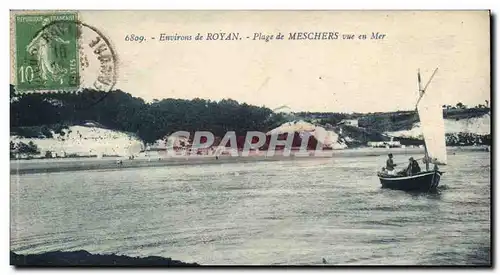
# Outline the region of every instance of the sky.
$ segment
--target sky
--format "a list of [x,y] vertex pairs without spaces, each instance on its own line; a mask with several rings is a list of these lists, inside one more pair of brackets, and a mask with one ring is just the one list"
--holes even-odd
[[[490,49],[489,16],[487,11],[267,11],[81,11],[79,17],[81,21],[97,28],[108,38],[118,56],[118,81],[114,87],[149,101],[154,99],[173,98],[191,99],[196,97],[214,100],[229,98],[255,105],[273,108],[286,105],[293,111],[350,112],[370,112],[414,109],[418,93],[417,70],[421,70],[424,83],[428,80],[434,69],[439,68],[427,91],[440,94],[442,104],[455,104],[459,101],[467,105],[484,104],[484,100],[490,100]],[[159,41],[160,34],[173,35],[206,35],[207,32],[239,32],[243,39],[235,41]],[[368,40],[287,40],[288,32],[338,32],[342,34],[368,34]],[[255,41],[246,37],[253,37],[254,33],[275,34],[279,32],[285,34],[285,40]],[[145,36],[147,40],[141,43],[125,41],[125,37],[132,34]],[[369,39],[373,31],[385,34],[384,39]]]

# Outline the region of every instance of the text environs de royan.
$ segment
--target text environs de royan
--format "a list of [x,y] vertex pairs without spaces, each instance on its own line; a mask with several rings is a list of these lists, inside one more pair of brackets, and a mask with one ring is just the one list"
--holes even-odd
[[[208,32],[204,34],[191,35],[187,35],[171,34],[161,33],[159,37],[159,41],[198,40],[241,40],[245,38],[253,40],[272,40],[276,39],[299,40],[336,40],[340,38],[340,33],[335,31],[327,31],[323,32],[292,32],[284,33],[280,32],[272,33],[256,32],[251,35],[245,36],[239,32]],[[282,38],[278,38],[279,35]]]

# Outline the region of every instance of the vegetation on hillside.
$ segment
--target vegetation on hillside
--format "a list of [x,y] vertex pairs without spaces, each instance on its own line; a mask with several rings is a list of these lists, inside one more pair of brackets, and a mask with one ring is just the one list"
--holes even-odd
[[[386,132],[406,130],[410,130],[415,123],[419,121],[418,115],[416,111],[397,111],[395,112],[380,112],[364,114],[360,113],[354,113],[350,114],[346,113],[302,112],[299,116],[310,121],[314,121],[323,125],[327,124],[335,125],[346,119],[357,119],[359,127],[368,128],[375,131],[382,132]],[[486,114],[490,113],[490,108],[482,104],[475,107],[470,108],[460,103],[456,105],[461,107],[444,107],[443,112],[443,117],[446,119],[456,119],[456,120],[473,118],[482,116]]]
[[33,141],[29,141],[27,144],[23,142],[19,142],[15,143],[11,141],[10,144],[10,158],[14,158],[18,155],[24,156],[29,158],[30,157],[40,154],[40,151],[36,144],[33,143]]
[[[10,118],[11,134],[32,138],[50,138],[54,132],[64,136],[64,129],[71,125],[79,125],[89,121],[96,123],[105,128],[133,133],[146,143],[151,143],[177,131],[187,131],[191,133],[198,131],[210,131],[216,136],[223,137],[227,131],[235,131],[237,135],[244,136],[248,130],[266,132],[290,120],[304,120],[333,129],[340,134],[340,127],[344,130],[340,138],[349,137],[349,146],[363,146],[368,141],[383,141],[391,139],[382,133],[391,131],[410,130],[418,119],[416,111],[406,111],[367,113],[299,112],[291,114],[277,113],[265,107],[254,106],[228,99],[217,101],[206,100],[197,98],[192,100],[172,99],[155,100],[150,103],[117,89],[107,93],[90,90],[84,90],[78,93],[66,92],[38,93],[22,94],[16,93],[14,86],[10,84]],[[485,104],[470,108],[459,102],[455,106],[443,105],[443,114],[445,118],[458,120],[482,116],[490,112],[489,101]],[[451,144],[460,144],[475,141],[476,137],[462,135],[457,137],[449,138]],[[359,127],[338,124],[346,119],[356,119]],[[409,144],[417,144],[422,142],[417,140],[408,140]],[[490,140],[490,137],[481,137],[481,140]]]
[[67,125],[83,124],[88,121],[96,122],[110,129],[134,133],[146,143],[150,143],[177,131],[187,131],[193,133],[197,131],[209,131],[218,136],[224,136],[227,131],[235,131],[237,135],[245,135],[247,131],[267,131],[278,126],[285,121],[283,116],[274,113],[268,108],[254,106],[228,99],[217,101],[206,100],[197,98],[192,100],[172,99],[156,100],[150,103],[119,90],[112,91],[107,93],[90,90],[84,90],[78,93],[63,92],[18,94],[11,84],[10,89],[11,120],[10,120],[11,132],[27,137],[50,137],[50,129],[60,132]]

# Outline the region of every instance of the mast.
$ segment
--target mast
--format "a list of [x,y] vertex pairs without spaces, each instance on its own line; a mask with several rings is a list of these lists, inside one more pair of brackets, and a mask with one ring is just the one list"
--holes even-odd
[[[418,81],[419,97],[419,98],[416,105],[415,110],[417,113],[417,117],[418,115],[418,110],[417,108],[418,104],[424,93],[424,89],[422,87],[421,80],[420,69],[418,69],[417,77]],[[425,137],[423,138],[424,144],[424,161],[426,165],[426,171],[430,170],[429,169],[428,156],[427,145],[426,147]]]
[[426,171],[429,171],[429,157],[426,144],[425,141],[425,137],[424,139],[424,149],[425,153],[424,154],[424,158],[426,166]]
[[[438,69],[439,68],[436,68],[433,73],[431,77],[424,87],[422,88],[421,78],[420,73],[420,69],[418,69],[417,78],[418,80],[419,96],[418,100],[416,104],[415,110],[417,113],[418,116],[418,109],[417,107],[427,88],[434,76]],[[425,135],[424,138],[424,158],[426,166],[426,171],[429,171],[429,164],[430,160],[429,157],[426,143],[425,139]]]

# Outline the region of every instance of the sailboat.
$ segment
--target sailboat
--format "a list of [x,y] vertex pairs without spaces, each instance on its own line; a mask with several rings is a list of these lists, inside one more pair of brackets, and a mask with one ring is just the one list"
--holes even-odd
[[[445,134],[443,113],[439,98],[441,96],[436,92],[427,92],[427,88],[437,71],[437,67],[423,89],[421,83],[420,70],[417,74],[419,91],[419,97],[416,104],[416,111],[418,114],[424,139],[424,144],[425,154],[423,158],[425,165],[425,170],[411,175],[401,174],[391,175],[381,172],[377,174],[383,188],[387,188],[410,191],[430,191],[436,189],[444,172],[440,171],[438,165],[446,165],[447,161],[447,156],[445,140]],[[431,169],[430,164],[434,164]]]

